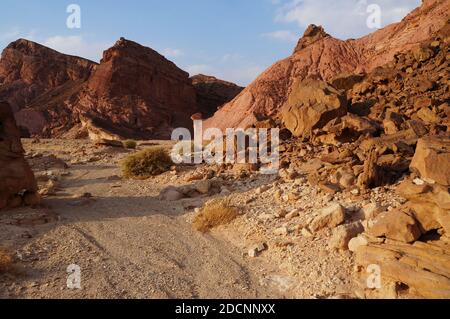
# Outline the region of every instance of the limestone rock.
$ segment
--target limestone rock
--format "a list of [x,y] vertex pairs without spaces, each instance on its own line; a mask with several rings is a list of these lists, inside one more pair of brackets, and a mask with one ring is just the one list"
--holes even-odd
[[345,214],[345,209],[340,203],[335,203],[322,210],[320,214],[314,219],[309,227],[314,233],[322,229],[327,227],[329,228],[333,228],[340,225],[340,224],[344,223],[346,215]]
[[344,250],[349,250],[349,244],[350,240],[362,233],[364,230],[364,228],[360,222],[355,222],[353,223],[339,226],[333,230],[332,235],[329,241],[329,247],[333,249]]

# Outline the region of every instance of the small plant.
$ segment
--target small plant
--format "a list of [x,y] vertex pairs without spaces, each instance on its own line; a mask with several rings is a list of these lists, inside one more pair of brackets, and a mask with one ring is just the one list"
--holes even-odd
[[168,153],[164,148],[160,147],[152,147],[130,155],[123,160],[121,164],[123,173],[125,177],[130,178],[141,178],[143,179],[162,174],[163,173],[169,170],[173,163]]
[[206,203],[205,205],[199,213],[195,218],[193,222],[194,228],[199,231],[205,233],[211,229],[220,225],[224,225],[229,223],[235,219],[239,215],[237,207],[231,207],[229,200],[223,199],[216,199]]
[[3,273],[8,271],[12,268],[13,260],[9,252],[5,249],[0,247],[0,273]]
[[136,149],[137,145],[137,142],[133,140],[126,140],[122,142],[124,148],[131,149]]

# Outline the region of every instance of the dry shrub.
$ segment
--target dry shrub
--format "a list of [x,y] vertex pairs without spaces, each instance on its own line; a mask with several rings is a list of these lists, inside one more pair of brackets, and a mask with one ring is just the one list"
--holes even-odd
[[234,220],[238,215],[239,213],[237,208],[231,206],[229,200],[223,199],[217,199],[207,202],[200,212],[195,218],[193,224],[195,229],[201,232],[207,232],[211,229],[217,226],[227,224]]
[[13,259],[8,251],[9,250],[3,249],[5,248],[0,247],[0,273],[3,273],[8,271],[11,270],[13,263]]
[[137,142],[133,140],[126,140],[122,142],[122,143],[124,147],[124,148],[131,149],[136,149],[137,145]]
[[121,163],[123,173],[125,177],[132,178],[148,178],[154,176],[159,175],[169,170],[173,163],[168,153],[164,148],[160,147],[152,147],[130,155],[124,159]]

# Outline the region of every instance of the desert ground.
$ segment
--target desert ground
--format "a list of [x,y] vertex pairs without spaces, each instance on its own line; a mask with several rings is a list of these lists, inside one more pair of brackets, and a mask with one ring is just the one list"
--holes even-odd
[[[233,191],[233,196],[223,191],[214,197],[230,196],[233,203],[239,206],[241,216],[230,224],[219,227],[206,234],[196,231],[192,225],[194,210],[210,199],[209,195],[177,201],[162,201],[158,198],[161,190],[168,185],[182,185],[195,175],[211,168],[187,166],[147,180],[122,179],[118,162],[131,151],[105,146],[95,146],[92,142],[76,140],[23,140],[29,161],[42,189],[47,187],[43,205],[38,208],[20,208],[2,213],[0,220],[0,240],[12,250],[18,261],[13,272],[1,276],[0,291],[2,298],[295,298],[354,297],[351,276],[352,255],[327,251],[325,232],[316,236],[301,233],[298,226],[311,216],[303,213],[290,219],[275,216],[270,213],[284,210],[273,199],[275,186],[281,183],[277,177],[254,174],[244,178],[232,171],[223,174],[219,179],[223,187]],[[329,196],[313,191],[299,181],[281,185],[285,189],[301,189],[307,205],[324,205],[332,200]],[[67,289],[67,267],[72,264],[80,265],[81,271],[82,289]],[[257,257],[248,257],[248,250],[260,243],[269,246]],[[149,144],[160,144],[170,148],[170,143],[157,141],[138,146],[143,149]],[[283,226],[289,231],[284,235]]]

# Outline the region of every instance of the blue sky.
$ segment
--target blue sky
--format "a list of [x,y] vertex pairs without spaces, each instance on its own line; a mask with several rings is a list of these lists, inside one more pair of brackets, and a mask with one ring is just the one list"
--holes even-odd
[[[407,13],[420,4],[420,0],[241,0],[129,0],[125,1],[103,0],[2,0],[0,20],[0,49],[20,37],[26,38],[43,44],[65,53],[76,55],[99,61],[102,51],[113,45],[116,40],[122,36],[153,48],[161,53],[191,74],[202,73],[209,74],[244,85],[248,84],[261,72],[276,61],[290,55],[298,39],[310,23],[322,24],[329,34],[343,39],[359,37],[375,30],[367,27],[367,7],[374,3],[380,5],[382,26],[402,19]],[[69,4],[78,4],[81,9],[81,29],[67,29],[66,21],[69,14],[66,10]]]

